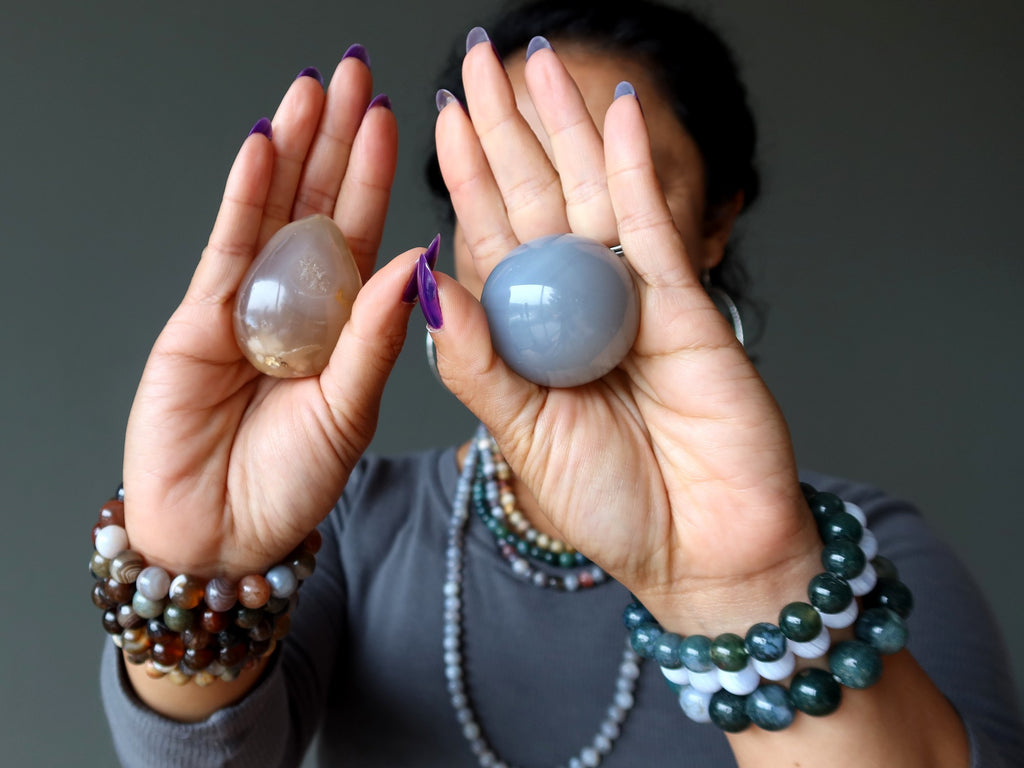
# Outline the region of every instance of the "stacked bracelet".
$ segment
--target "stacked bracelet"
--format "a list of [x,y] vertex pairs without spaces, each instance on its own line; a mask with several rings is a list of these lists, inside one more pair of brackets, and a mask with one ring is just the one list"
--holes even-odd
[[207,580],[184,574],[172,576],[160,566],[147,566],[142,555],[130,549],[124,523],[123,488],[102,507],[92,534],[95,549],[89,568],[95,580],[92,590],[92,602],[103,611],[103,626],[130,663],[143,664],[150,678],[166,677],[179,685],[192,681],[204,687],[218,678],[229,682],[273,652],[277,642],[289,632],[291,610],[298,601],[297,587],[313,572],[321,538],[316,529],[285,560],[262,575],[252,574],[235,581],[222,577]]
[[[682,636],[666,631],[638,601],[629,605],[622,616],[637,654],[657,661],[687,716],[698,722],[713,722],[727,732],[739,732],[752,723],[766,730],[779,730],[791,724],[797,711],[818,717],[835,712],[841,701],[841,686],[864,689],[877,682],[882,670],[881,654],[892,654],[903,648],[908,637],[905,621],[914,606],[910,591],[899,580],[894,564],[877,554],[877,541],[868,529],[862,509],[804,484],[803,491],[817,522],[824,545],[822,560],[825,571],[812,579],[808,587],[809,603],[796,602],[783,607],[777,624],[759,623],[750,628],[744,637],[728,632],[713,639],[700,635]],[[796,658],[819,658],[827,654],[828,669],[808,668],[793,674]],[[831,646],[830,629],[852,626],[856,637]],[[788,689],[779,682],[793,676]],[[857,598],[862,598],[864,610],[860,613]]]

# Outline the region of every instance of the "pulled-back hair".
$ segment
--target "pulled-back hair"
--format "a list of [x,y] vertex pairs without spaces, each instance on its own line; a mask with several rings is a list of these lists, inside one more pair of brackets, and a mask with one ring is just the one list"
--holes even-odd
[[[709,218],[742,191],[745,210],[759,197],[760,179],[756,163],[756,125],[731,51],[709,24],[690,11],[645,0],[612,3],[599,0],[536,0],[511,6],[485,27],[500,57],[524,50],[535,35],[576,43],[645,63],[676,115],[696,143],[705,165],[707,214]],[[746,296],[747,273],[728,247],[725,258],[710,274],[712,284],[729,292],[737,302]],[[461,63],[465,50],[459,45],[442,72],[439,87],[446,87],[465,103],[461,80]],[[426,175],[431,191],[440,198],[449,198],[434,153],[427,162]]]

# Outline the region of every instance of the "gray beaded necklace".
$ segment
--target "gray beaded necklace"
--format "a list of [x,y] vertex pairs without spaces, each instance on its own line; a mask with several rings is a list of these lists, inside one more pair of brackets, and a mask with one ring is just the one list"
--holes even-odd
[[[465,682],[462,648],[462,584],[464,568],[464,547],[466,526],[470,517],[470,499],[478,461],[489,445],[490,437],[482,424],[470,445],[456,489],[448,532],[446,555],[446,575],[444,585],[444,617],[443,640],[445,675],[451,703],[463,733],[481,768],[515,768],[494,752],[484,735],[473,708]],[[565,768],[595,768],[611,750],[634,704],[634,692],[642,660],[627,642],[620,662],[613,701],[593,740],[565,763]]]

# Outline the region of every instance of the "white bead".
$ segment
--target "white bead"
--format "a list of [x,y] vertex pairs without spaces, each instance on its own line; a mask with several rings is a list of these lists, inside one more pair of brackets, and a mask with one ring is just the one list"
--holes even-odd
[[863,527],[867,524],[866,516],[862,509],[857,505],[851,502],[845,501],[844,502],[845,511],[859,521]]
[[710,694],[714,693],[722,688],[719,671],[716,667],[706,672],[690,672],[690,686],[698,691]]
[[865,527],[859,545],[868,561],[874,559],[878,553],[878,542],[876,537],[869,529]]
[[684,666],[677,669],[673,669],[665,667],[661,667],[661,672],[668,681],[680,685],[687,685],[691,679],[688,671]]
[[865,595],[872,591],[877,583],[877,573],[874,567],[871,563],[867,563],[862,573],[848,581],[854,595],[858,597]]
[[752,659],[754,667],[760,676],[768,680],[778,681],[786,679],[793,673],[795,666],[795,656],[791,649],[787,649],[786,653],[778,660],[765,662],[756,659]]
[[748,664],[738,671],[719,670],[719,677],[722,687],[731,693],[742,696],[747,695],[756,690],[760,682],[760,675],[753,665]]
[[851,600],[850,604],[843,610],[837,613],[829,613],[819,612],[824,626],[836,629],[848,627],[854,622],[858,614],[858,604],[856,600]]
[[128,539],[126,531],[122,526],[114,525],[108,525],[97,532],[95,544],[96,551],[105,558],[112,559],[120,553],[128,548]]
[[712,694],[711,692],[703,692],[691,686],[688,686],[683,688],[679,695],[679,702],[680,706],[686,715],[692,720],[699,723],[705,723],[710,722],[709,706]]
[[831,638],[827,627],[823,625],[819,635],[811,641],[801,642],[789,641],[789,647],[796,656],[809,659],[819,658],[825,654],[830,646]]

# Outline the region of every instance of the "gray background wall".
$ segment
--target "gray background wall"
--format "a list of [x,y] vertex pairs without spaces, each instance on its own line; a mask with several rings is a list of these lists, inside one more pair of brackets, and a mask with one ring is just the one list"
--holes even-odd
[[[419,183],[421,161],[432,135],[433,74],[452,41],[488,15],[494,0],[275,3],[253,0],[243,3],[6,3],[0,16],[0,230],[3,234],[2,351],[4,534],[0,539],[5,630],[0,638],[0,750],[5,765],[109,766],[114,760],[96,694],[96,657],[104,639],[88,596],[88,533],[96,511],[119,479],[124,422],[148,348],[183,290],[207,234],[230,160],[252,122],[272,109],[296,72],[313,63],[328,71],[353,40],[368,45],[380,88],[392,96],[403,134],[400,167],[384,254],[427,242],[439,226]],[[1017,684],[1024,689],[1024,623],[1020,603],[1022,377],[1022,262],[1018,255],[1024,125],[1024,5],[1014,0],[867,0],[821,3],[702,0],[740,51],[762,123],[767,195],[744,225],[744,245],[770,314],[767,334],[759,350],[764,375],[785,407],[803,464],[873,482],[917,500],[962,555],[989,596],[1012,643]],[[397,451],[466,437],[471,421],[427,375],[420,356],[421,322],[414,318],[411,340],[387,392],[377,448]]]

